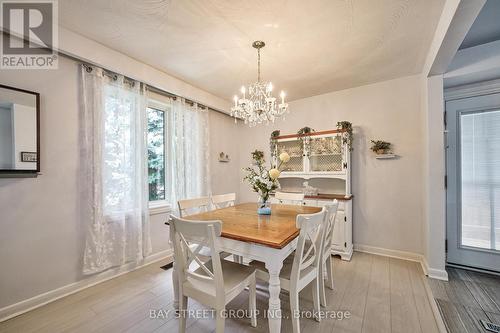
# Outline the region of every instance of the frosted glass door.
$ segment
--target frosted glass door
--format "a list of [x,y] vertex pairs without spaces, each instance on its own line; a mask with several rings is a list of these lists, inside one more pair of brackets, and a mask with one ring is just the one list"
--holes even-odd
[[321,138],[311,137],[310,142],[310,150],[309,155],[310,171],[315,172],[340,172],[344,169],[342,167],[343,155],[341,141],[341,135],[336,136],[324,137]]
[[302,141],[297,139],[298,140],[282,141],[277,143],[277,157],[283,152],[287,152],[290,156],[290,160],[286,163],[282,165],[282,170],[286,172],[304,172],[304,167],[303,163],[304,159],[303,145]]
[[482,96],[460,99],[446,103],[447,118],[447,153],[446,157],[447,169],[447,239],[448,243],[447,262],[451,264],[485,269],[495,271],[500,271],[500,93]]

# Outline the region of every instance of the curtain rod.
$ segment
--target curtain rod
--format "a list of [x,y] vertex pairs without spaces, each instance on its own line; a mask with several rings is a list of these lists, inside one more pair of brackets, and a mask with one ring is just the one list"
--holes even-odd
[[148,90],[155,93],[162,95],[168,98],[171,98],[175,100],[177,98],[184,98],[184,99],[188,104],[193,105],[196,103],[199,107],[205,109],[224,113],[225,115],[229,115],[228,114],[218,110],[212,108],[188,98],[179,96],[174,94],[152,86],[146,84]]
[[91,63],[78,57],[69,54],[64,52],[58,51],[58,54],[87,66],[95,66],[99,67],[108,72],[119,75],[123,75],[127,79],[136,81],[140,82],[145,85],[148,90],[159,94],[172,99],[179,98],[185,98],[186,102],[192,104],[196,103],[202,108],[220,113],[231,118],[235,118],[230,115],[224,111],[207,106],[192,99],[172,93],[144,82],[140,80],[134,79],[121,74],[109,69],[105,68],[98,64]]
[[[214,111],[222,114],[231,118],[237,119],[229,114],[221,110],[210,107],[196,101],[192,99],[181,96],[156,87],[139,80],[128,77],[124,75],[108,69],[98,64],[87,61],[77,56],[72,55],[59,49],[56,53],[65,57],[72,60],[83,64],[87,66],[96,66],[101,68],[106,71],[114,74],[121,75],[130,80],[137,81],[143,84],[150,90],[163,95],[170,98],[183,98],[189,103],[193,104],[195,103],[208,110]],[[4,35],[11,35],[7,32],[2,29],[1,32]],[[24,41],[27,41],[27,39],[20,37],[16,37]]]

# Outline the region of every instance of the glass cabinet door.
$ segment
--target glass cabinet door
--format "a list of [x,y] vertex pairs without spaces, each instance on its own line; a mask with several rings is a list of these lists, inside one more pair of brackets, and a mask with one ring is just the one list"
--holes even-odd
[[304,172],[304,165],[303,161],[304,157],[303,146],[302,140],[298,139],[297,140],[283,141],[277,143],[277,159],[282,152],[286,152],[289,154],[290,158],[289,162],[283,164],[281,168],[284,172]]
[[316,138],[311,136],[309,143],[309,167],[311,172],[339,172],[343,171],[342,164],[343,160],[342,141],[341,135],[335,135],[337,136],[322,137]]

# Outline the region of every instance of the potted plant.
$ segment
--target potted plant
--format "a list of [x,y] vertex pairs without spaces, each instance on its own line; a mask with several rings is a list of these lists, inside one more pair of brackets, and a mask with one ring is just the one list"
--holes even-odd
[[285,152],[281,153],[279,157],[280,163],[276,166],[271,165],[269,169],[264,166],[265,162],[263,151],[256,150],[250,154],[252,154],[253,166],[244,168],[244,171],[248,174],[242,179],[248,181],[254,192],[258,193],[259,197],[258,214],[265,215],[271,215],[270,198],[270,193],[279,188],[278,178],[280,175],[280,168],[282,164],[287,162],[290,160],[290,156]]
[[346,138],[349,149],[349,151],[353,151],[353,146],[352,148],[353,142],[353,130],[352,123],[348,121],[341,121],[336,123],[338,124],[336,125],[338,130],[342,130],[346,132],[347,134],[347,138]]
[[301,148],[303,154],[303,150],[305,147],[305,151],[308,152],[309,150],[309,143],[310,143],[308,135],[314,132],[315,130],[307,126],[302,128],[297,131],[298,137],[302,142],[303,144]]
[[384,141],[380,140],[371,140],[372,144],[371,148],[370,149],[378,155],[387,154],[390,152],[391,146],[392,144],[389,142]]
[[311,128],[306,126],[307,127],[304,127],[298,130],[297,133],[301,137],[311,133],[315,131],[315,130]]
[[275,130],[271,133],[270,140],[270,150],[272,159],[274,160],[276,154],[277,138],[278,138],[280,134],[280,130]]

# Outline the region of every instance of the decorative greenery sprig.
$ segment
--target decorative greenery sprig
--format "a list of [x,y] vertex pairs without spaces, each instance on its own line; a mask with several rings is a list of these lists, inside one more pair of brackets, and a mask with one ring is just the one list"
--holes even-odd
[[311,128],[306,126],[307,127],[304,127],[298,130],[297,133],[300,137],[300,135],[304,135],[309,134],[315,131],[315,130]]
[[270,150],[272,159],[274,160],[276,154],[277,140],[280,134],[280,130],[276,130],[272,132],[270,138]]
[[298,138],[302,141],[303,145],[301,147],[302,152],[305,147],[306,152],[310,151],[309,150],[309,143],[310,143],[308,135],[309,134],[313,132],[315,132],[315,130],[311,128],[306,126],[298,130],[297,133],[299,136]]
[[345,130],[347,133],[347,142],[349,149],[349,151],[353,151],[353,132],[352,123],[348,121],[339,121],[341,122],[337,122],[337,129],[341,130]]
[[242,169],[248,174],[242,179],[248,181],[254,192],[258,193],[264,202],[268,201],[270,193],[280,187],[278,180],[280,173],[279,169],[283,163],[289,162],[290,156],[285,152],[279,155],[280,162],[278,166],[273,167],[272,164],[269,170],[264,166],[265,162],[263,151],[256,150],[251,153],[254,166]]

